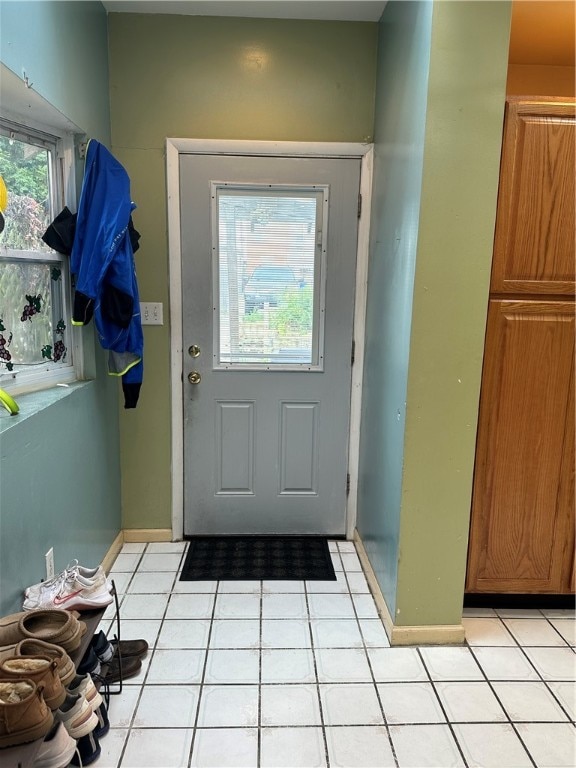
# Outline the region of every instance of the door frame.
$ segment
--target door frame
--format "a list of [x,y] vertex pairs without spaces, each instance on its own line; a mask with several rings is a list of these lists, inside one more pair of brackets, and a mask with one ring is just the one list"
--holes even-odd
[[181,154],[196,154],[327,158],[356,158],[361,160],[360,191],[362,202],[358,228],[353,338],[354,342],[354,363],[352,367],[348,457],[349,489],[346,508],[346,538],[352,540],[356,524],[359,452],[363,373],[370,223],[374,151],[373,144],[317,142],[289,142],[166,138],[167,209],[169,272],[170,366],[171,428],[171,506],[172,540],[182,540],[184,533],[184,479],[183,376],[182,279],[180,217],[180,182],[179,163]]

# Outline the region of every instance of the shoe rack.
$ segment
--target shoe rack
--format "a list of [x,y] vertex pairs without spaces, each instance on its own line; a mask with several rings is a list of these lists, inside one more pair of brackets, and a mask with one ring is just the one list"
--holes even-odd
[[[4,768],[32,768],[43,741],[41,738],[34,741],[12,747],[0,749],[0,765]],[[81,639],[80,646],[74,651],[68,654],[76,667],[79,665],[92,640],[95,633],[102,620],[106,609],[102,608],[98,610],[80,612],[79,620],[85,623],[87,629]],[[113,580],[111,593],[113,597],[116,610],[115,631],[113,639],[118,642],[118,655],[120,671],[120,680],[112,684],[114,687],[113,691],[108,685],[105,698],[108,705],[108,696],[122,693],[122,661],[120,653],[120,618],[118,598],[115,584]],[[107,664],[102,664],[101,677],[105,675],[107,668]],[[96,680],[95,684],[97,688],[101,688],[101,682]]]

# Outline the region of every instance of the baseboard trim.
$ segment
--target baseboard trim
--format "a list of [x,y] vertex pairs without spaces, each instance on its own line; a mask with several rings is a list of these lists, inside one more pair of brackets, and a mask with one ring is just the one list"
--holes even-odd
[[435,625],[397,626],[393,627],[391,645],[398,646],[408,645],[412,646],[431,645],[463,645],[465,638],[465,631],[463,625]]
[[463,644],[465,637],[465,631],[463,625],[433,625],[411,626],[399,626],[395,625],[367,554],[361,538],[356,529],[353,540],[379,615],[382,621],[391,646],[416,645],[436,645]]
[[103,559],[101,564],[105,572],[108,574],[112,567],[116,558],[121,551],[124,540],[124,535],[121,530],[109,548]]
[[131,543],[173,542],[172,529],[157,528],[159,529],[123,529],[124,542]]

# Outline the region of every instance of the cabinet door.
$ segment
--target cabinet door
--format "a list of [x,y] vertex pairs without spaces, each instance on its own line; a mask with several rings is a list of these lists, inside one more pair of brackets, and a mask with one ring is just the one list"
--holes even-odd
[[570,302],[492,300],[489,306],[473,496],[467,586],[469,592],[554,593],[569,591],[567,574],[570,542],[574,524],[574,305]]
[[575,104],[569,102],[511,101],[507,103],[503,144],[491,287],[491,293],[562,295],[573,293],[575,285],[575,251],[574,247],[575,213]]

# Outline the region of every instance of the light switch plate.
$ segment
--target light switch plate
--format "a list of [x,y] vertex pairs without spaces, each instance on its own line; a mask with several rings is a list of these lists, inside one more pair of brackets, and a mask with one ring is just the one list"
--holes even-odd
[[141,320],[142,325],[163,325],[163,304],[160,302],[140,302]]

